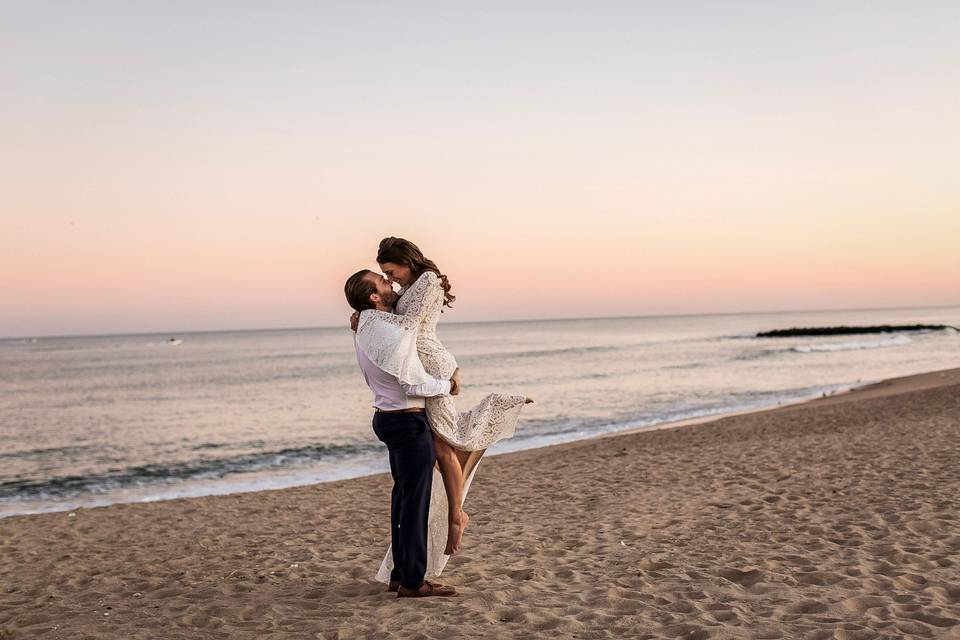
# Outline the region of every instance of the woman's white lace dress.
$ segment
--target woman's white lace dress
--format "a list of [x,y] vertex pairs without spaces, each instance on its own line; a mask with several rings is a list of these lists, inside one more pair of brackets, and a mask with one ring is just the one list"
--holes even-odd
[[[417,383],[418,369],[416,358],[410,358],[402,351],[382,352],[368,327],[374,326],[365,320],[375,317],[393,325],[401,332],[416,337],[416,352],[427,375],[440,379],[449,379],[457,366],[456,360],[436,336],[436,326],[440,316],[444,295],[438,275],[427,270],[403,293],[397,305],[397,314],[370,310],[364,311],[357,332],[357,340],[369,358],[386,370],[396,370],[402,373],[399,377],[405,382]],[[513,436],[525,399],[523,395],[490,394],[469,411],[459,413],[451,396],[426,398],[426,413],[434,433],[455,448],[468,451],[482,451],[495,442]],[[435,468],[429,514],[427,577],[439,576],[449,558],[444,552],[447,536],[447,500],[440,472]],[[392,554],[389,547],[377,575],[378,580],[388,583],[392,566]],[[463,497],[467,494],[477,467],[475,465],[464,481]],[[393,359],[389,366],[382,366],[386,359]]]

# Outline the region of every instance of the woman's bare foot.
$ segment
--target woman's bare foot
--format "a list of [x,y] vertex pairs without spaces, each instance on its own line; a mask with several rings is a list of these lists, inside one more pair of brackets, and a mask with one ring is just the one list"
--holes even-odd
[[463,533],[469,521],[469,517],[465,511],[461,510],[458,521],[450,521],[448,525],[448,537],[446,547],[444,553],[447,555],[452,555],[459,552],[461,544]]

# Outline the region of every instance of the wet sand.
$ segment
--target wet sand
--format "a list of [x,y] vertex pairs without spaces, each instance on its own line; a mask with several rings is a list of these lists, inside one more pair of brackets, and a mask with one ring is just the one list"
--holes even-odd
[[373,579],[387,541],[390,481],[383,475],[288,489],[12,517],[0,520],[0,638],[243,638],[960,638],[960,368],[888,381],[849,393],[796,405],[673,428],[633,433],[498,456],[484,460],[466,505],[473,518],[460,555],[451,560],[442,581],[461,590],[456,599],[398,600]]

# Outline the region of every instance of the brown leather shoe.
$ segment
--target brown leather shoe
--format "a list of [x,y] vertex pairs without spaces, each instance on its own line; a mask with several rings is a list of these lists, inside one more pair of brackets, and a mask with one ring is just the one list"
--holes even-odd
[[418,589],[410,589],[399,585],[397,593],[398,597],[453,597],[458,595],[454,588],[428,582],[424,581]]
[[[401,583],[398,581],[390,581],[388,588],[388,592],[397,592],[399,588]],[[432,585],[436,588],[443,587],[443,584],[435,583]]]

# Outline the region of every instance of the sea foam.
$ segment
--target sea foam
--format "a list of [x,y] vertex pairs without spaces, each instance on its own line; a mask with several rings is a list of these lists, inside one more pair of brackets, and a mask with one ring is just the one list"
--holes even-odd
[[822,352],[832,352],[858,350],[902,346],[910,343],[913,341],[906,336],[900,335],[887,339],[843,342],[821,343],[816,343],[791,347],[792,351],[803,353]]

